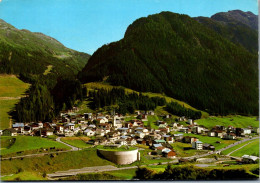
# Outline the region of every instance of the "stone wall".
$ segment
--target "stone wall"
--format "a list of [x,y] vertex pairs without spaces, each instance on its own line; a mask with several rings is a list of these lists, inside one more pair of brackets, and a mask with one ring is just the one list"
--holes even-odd
[[136,150],[126,151],[111,151],[98,149],[97,151],[99,155],[103,156],[106,159],[116,164],[122,164],[120,165],[126,164],[130,164],[138,160],[140,160],[140,154],[136,148]]

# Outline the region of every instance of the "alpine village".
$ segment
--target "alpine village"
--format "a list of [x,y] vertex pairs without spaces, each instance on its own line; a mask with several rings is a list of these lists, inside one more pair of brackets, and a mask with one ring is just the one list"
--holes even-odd
[[67,48],[53,38],[40,33],[35,33],[24,29],[20,30],[0,19],[0,93],[1,181],[40,180],[44,181],[73,180],[254,180],[259,178],[259,137],[258,74],[258,15],[238,10],[216,13],[210,17],[190,17],[186,15],[169,12],[162,12],[137,19],[128,27],[122,39],[102,46],[91,55]]

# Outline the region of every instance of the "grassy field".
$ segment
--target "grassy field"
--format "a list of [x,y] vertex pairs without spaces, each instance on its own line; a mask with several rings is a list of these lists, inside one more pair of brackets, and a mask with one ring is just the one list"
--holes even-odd
[[137,169],[125,169],[127,170],[122,170],[114,171],[104,172],[106,173],[114,176],[122,180],[129,180],[133,179],[133,178],[135,175],[135,173]]
[[25,154],[27,150],[28,151],[34,150],[38,149],[43,148],[48,148],[53,147],[61,149],[70,149],[69,147],[65,145],[55,141],[43,138],[37,137],[28,136],[24,136],[10,137],[2,136],[1,139],[1,144],[3,141],[3,144],[9,144],[5,141],[11,140],[13,138],[17,139],[16,140],[14,144],[9,148],[6,148],[7,146],[1,148],[1,155],[10,155],[8,154],[16,155],[13,153],[21,152],[19,151],[24,151]]
[[[118,88],[120,87],[125,89],[127,93],[134,93],[132,92],[140,93],[138,92],[128,88],[125,88],[121,86],[113,86],[106,83],[94,82],[90,82],[92,83],[86,83],[85,86],[89,89],[102,88],[107,89]],[[162,94],[156,93],[144,92],[141,94],[151,97],[160,97],[165,98],[166,102],[176,102],[180,104],[180,105],[190,109],[196,110],[198,110],[188,104],[182,101],[166,96]],[[201,111],[202,113],[202,117],[204,118],[209,116],[209,114],[203,111]],[[158,112],[160,111],[164,113],[167,112],[162,109],[163,108],[158,108],[157,111]]]
[[22,96],[22,95],[25,91],[30,85],[26,83],[23,82],[15,76],[13,75],[0,75],[0,97],[17,97]]
[[46,177],[44,178],[42,173],[38,172],[28,172],[24,171],[26,172],[19,172],[18,174],[18,172],[15,174],[10,175],[12,176],[5,176],[0,179],[3,181],[25,181],[29,180],[32,181],[43,180],[47,181],[48,179]]
[[[200,135],[194,134],[189,134],[183,133],[184,136],[190,136],[198,138],[198,139],[204,143],[207,143],[212,145],[215,146],[216,151],[217,150],[225,147],[228,146],[228,145],[233,143],[237,141],[235,140],[224,140],[220,138],[216,137],[212,137]],[[220,141],[222,143],[216,143],[216,141]]]
[[221,152],[221,154],[226,155],[240,147],[248,143],[253,141],[257,141],[259,139],[255,139],[257,140],[247,141],[242,143],[228,149]]
[[91,139],[87,137],[63,137],[62,139],[61,137],[61,141],[62,141],[76,147],[81,148],[87,148],[91,146],[92,145],[85,143]]
[[77,151],[61,153],[57,153],[53,155],[45,155],[41,157],[26,158],[1,161],[1,175],[8,175],[17,173],[19,169],[24,172],[31,172],[52,173],[57,171],[81,168],[86,167],[98,166],[109,165],[114,165],[114,164],[104,159],[100,158],[97,154],[96,149],[86,149],[81,151]]
[[9,100],[1,100],[0,98],[0,129],[2,130],[8,128],[10,128],[11,127],[10,122],[10,117],[8,113],[10,111],[14,108],[15,104],[19,102],[19,99]]
[[0,75],[0,122],[0,129],[5,129],[10,127],[10,121],[8,112],[11,110],[12,110],[16,103],[18,103],[20,97],[22,97],[24,93],[29,87],[30,85],[19,80],[16,76],[12,75]]
[[254,127],[259,127],[259,121],[255,118],[257,117],[252,117],[242,116],[236,115],[238,116],[233,116],[215,117],[211,117],[203,119],[196,120],[196,122],[200,125],[202,125],[206,127],[211,129],[213,127],[217,125],[220,125],[228,127],[230,125],[236,127],[244,128],[250,126],[250,125]]
[[250,155],[259,156],[259,139],[255,139],[257,140],[253,140],[253,142],[247,145],[231,154],[231,156],[234,156],[241,157],[246,154],[246,155]]

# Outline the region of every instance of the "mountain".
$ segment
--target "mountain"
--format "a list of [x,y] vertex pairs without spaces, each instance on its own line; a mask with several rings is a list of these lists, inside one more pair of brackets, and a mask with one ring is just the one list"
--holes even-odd
[[152,15],[138,19],[131,24],[127,29],[123,39],[103,46],[96,51],[90,58],[87,64],[82,71],[78,75],[82,82],[103,81],[107,82],[113,85],[120,85],[140,91],[159,92],[188,103],[199,109],[208,111],[212,114],[221,114],[223,115],[232,113],[247,114],[258,114],[258,78],[257,55],[250,52],[242,46],[235,44],[212,29],[202,24],[188,16],[169,12],[160,12],[162,13]]
[[225,12],[221,12],[214,15],[211,18],[218,21],[227,22],[241,22],[239,23],[244,24],[255,30],[258,30],[258,16],[249,11],[248,12],[244,12],[240,10],[233,10],[231,11]]
[[34,33],[27,30],[21,30],[17,29],[11,25],[0,19],[0,73],[4,73],[21,74],[26,75],[30,77],[29,75],[46,75],[51,75],[57,77],[62,77],[65,75],[75,75],[83,68],[87,61],[90,56],[88,54],[75,51],[71,49],[67,48],[55,39],[45,35],[41,33]]
[[201,23],[205,26],[212,29],[218,33],[222,36],[236,44],[241,44],[239,45],[243,46],[250,51],[256,53],[258,52],[258,16],[250,12],[245,12],[238,10],[233,10],[233,11],[217,13],[210,18],[206,17],[195,17],[196,20]]

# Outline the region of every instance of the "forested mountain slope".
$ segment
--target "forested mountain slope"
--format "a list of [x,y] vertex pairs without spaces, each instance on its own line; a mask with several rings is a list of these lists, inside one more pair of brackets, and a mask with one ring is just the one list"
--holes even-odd
[[209,28],[213,29],[215,31],[225,38],[231,41],[236,44],[239,44],[243,46],[250,51],[256,53],[258,52],[258,21],[258,16],[250,12],[245,12],[238,10],[233,10],[233,11],[217,13],[210,18],[206,17],[195,17],[196,20]]
[[[17,29],[11,25],[0,19],[0,73],[17,74],[21,74],[27,77],[31,77],[34,75],[41,75],[45,73],[46,76],[49,73],[55,77],[62,77],[66,75],[74,75],[84,67],[87,62],[89,55],[84,53],[78,52],[67,48],[55,39],[45,35],[41,33],[34,33],[27,30],[21,30]],[[49,72],[45,72],[48,68],[49,68]]]
[[169,12],[163,12],[145,18],[141,18],[133,22],[127,29],[124,38],[120,41],[105,45],[98,49],[89,60],[85,67],[79,75],[82,82],[100,81],[104,80],[114,85],[120,85],[140,91],[160,92],[188,103],[199,109],[208,111],[213,114],[228,114],[232,113],[249,114],[258,114],[258,81],[257,54],[250,53],[247,49],[240,45],[235,44],[223,36],[212,29],[207,27],[186,15],[182,15]]

